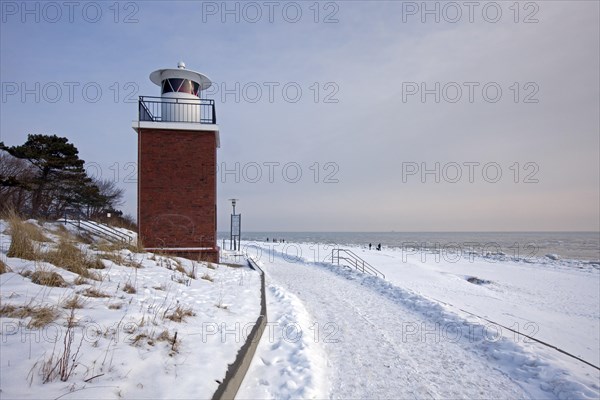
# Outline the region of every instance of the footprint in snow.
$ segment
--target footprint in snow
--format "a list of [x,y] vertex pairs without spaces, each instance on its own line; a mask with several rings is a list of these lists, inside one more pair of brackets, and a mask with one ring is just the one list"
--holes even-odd
[[271,362],[267,361],[265,358],[261,357],[260,358],[264,365],[270,366],[271,364]]

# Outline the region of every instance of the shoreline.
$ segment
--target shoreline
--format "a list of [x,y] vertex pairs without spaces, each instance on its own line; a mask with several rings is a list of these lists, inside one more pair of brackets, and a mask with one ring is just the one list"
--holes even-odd
[[[408,233],[370,233],[340,232],[336,233],[308,232],[289,232],[285,233],[267,232],[250,232],[242,234],[242,240],[263,243],[292,243],[301,244],[305,243],[333,247],[357,247],[366,249],[371,242],[373,250],[380,242],[383,248],[396,249],[411,254],[415,252],[426,254],[440,253],[446,259],[456,259],[456,253],[460,253],[464,258],[481,257],[496,261],[515,261],[519,262],[574,266],[589,265],[593,268],[600,268],[600,234],[593,233],[535,234],[507,233],[500,234],[482,233],[478,236],[444,233],[416,234]],[[227,233],[221,232],[218,235],[218,245],[228,249],[229,238]]]

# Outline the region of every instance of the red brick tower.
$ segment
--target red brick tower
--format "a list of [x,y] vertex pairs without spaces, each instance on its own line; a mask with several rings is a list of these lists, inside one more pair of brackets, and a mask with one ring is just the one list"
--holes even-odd
[[139,102],[139,118],[132,126],[138,134],[138,217],[139,233],[143,244],[147,250],[167,253],[183,257],[219,262],[219,250],[216,243],[216,177],[217,149],[219,145],[219,130],[216,120],[214,100],[200,99],[200,92],[211,86],[211,80],[203,74],[185,69],[185,64],[180,62],[177,69],[159,69],[150,75],[151,81],[161,87],[161,97],[141,96]]

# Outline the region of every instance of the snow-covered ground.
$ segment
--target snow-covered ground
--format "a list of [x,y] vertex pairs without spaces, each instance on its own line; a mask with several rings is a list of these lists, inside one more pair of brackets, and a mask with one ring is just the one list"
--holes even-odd
[[[0,274],[0,399],[28,398],[32,399],[133,398],[210,398],[225,375],[228,365],[233,361],[260,312],[260,275],[249,268],[210,264],[146,253],[135,253],[129,250],[103,251],[82,243],[76,245],[91,258],[101,256],[105,268],[92,271],[99,280],[81,279],[79,275],[45,262],[6,257],[11,239],[6,222],[0,220],[0,258],[12,271]],[[56,272],[65,280],[65,287],[51,287],[32,283],[31,271]],[[40,228],[52,242],[38,244],[41,250],[51,250],[59,241],[58,224],[46,224]],[[41,310],[55,312],[54,319],[40,327],[32,327],[32,315]],[[69,377],[62,382],[57,361],[70,346],[70,353],[64,359]],[[73,308],[66,303],[75,298],[80,304]],[[70,318],[72,329],[66,329]]]
[[[537,264],[476,256],[458,260],[450,260],[398,249],[371,250],[355,247],[350,249],[386,274],[386,280],[330,264],[331,247],[319,244],[294,244],[246,242],[244,248],[266,271],[269,305],[283,299],[268,320],[276,326],[274,338],[265,335],[238,397],[294,398],[298,397],[369,398],[598,398],[600,394],[600,374],[599,370],[512,331],[517,331],[548,343],[598,366],[600,350],[600,271],[592,265],[574,268],[572,263],[551,263]],[[299,391],[293,384],[299,364],[304,370],[303,381],[312,383],[311,390]],[[286,329],[301,333],[300,338],[284,333]]]
[[[244,249],[266,272],[269,322],[237,398],[557,398],[599,399],[600,393],[600,371],[553,348],[525,338],[519,332],[545,342],[597,366],[600,362],[600,270],[592,263],[560,262],[529,263],[504,257],[469,256],[457,259],[392,248],[378,251],[355,246],[350,249],[385,274],[385,280],[330,263],[331,246],[316,244],[245,242]],[[260,313],[260,276],[252,269],[196,262],[124,249],[111,251],[96,244],[76,244],[90,258],[100,257],[105,268],[91,271],[97,281],[45,262],[6,257],[11,238],[5,222],[0,221],[0,258],[11,270],[0,275],[0,398],[211,398]],[[52,251],[65,235],[55,223],[40,227],[51,241],[36,243],[40,251]],[[32,283],[32,271],[56,272],[66,281],[62,288]],[[34,315],[43,308],[55,314],[43,326],[33,327]],[[63,381],[57,372],[62,364],[69,376]],[[243,258],[233,256],[224,262],[243,263]],[[70,353],[58,364],[60,358],[70,342]],[[78,298],[77,308],[66,305]]]

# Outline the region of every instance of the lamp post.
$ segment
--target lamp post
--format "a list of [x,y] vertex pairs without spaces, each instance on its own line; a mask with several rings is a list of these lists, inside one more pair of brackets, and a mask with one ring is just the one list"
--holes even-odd
[[230,248],[237,251],[240,247],[241,227],[241,214],[236,214],[235,209],[236,204],[238,200],[233,198],[228,200],[231,200],[233,211],[231,216],[230,233]]

